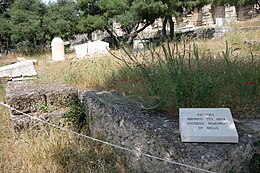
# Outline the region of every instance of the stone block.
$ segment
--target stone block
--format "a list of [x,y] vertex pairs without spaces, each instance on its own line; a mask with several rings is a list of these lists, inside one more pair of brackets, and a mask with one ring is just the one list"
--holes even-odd
[[56,37],[52,40],[51,44],[52,48],[52,61],[65,61],[65,55],[64,46],[64,42],[61,38],[57,37]]
[[36,76],[37,74],[36,70],[35,70],[33,62],[29,61],[23,61],[19,62],[12,64],[6,66],[0,67],[0,78],[5,77],[14,78],[25,77],[29,77]]
[[[40,110],[42,106],[43,107],[46,107],[49,111],[56,110],[57,110],[68,107],[70,105],[71,101],[78,99],[78,92],[77,90],[67,86],[59,84],[51,84],[53,85],[45,84],[36,84],[32,82],[8,82],[6,90],[6,93],[7,103],[11,106],[23,112],[30,113],[36,112]],[[12,110],[12,114],[14,115],[21,114],[13,111]]]
[[109,43],[101,41],[93,41],[95,42],[90,42],[78,45],[75,45],[74,47],[77,59],[81,59],[87,56],[99,55],[108,54],[109,52]]
[[[153,112],[144,111],[138,104],[133,103],[125,98],[108,92],[86,92],[83,96],[84,103],[88,105],[90,122],[89,126],[92,134],[98,133],[103,135],[107,141],[111,142],[117,145],[173,161],[203,169],[215,172],[228,172],[232,170],[238,172],[248,172],[249,161],[257,151],[256,150],[255,142],[259,140],[259,129],[260,119],[243,119],[236,125],[240,138],[239,143],[235,144],[203,143],[182,143],[180,136],[179,130],[178,118],[169,119],[162,116],[162,113],[153,111]],[[129,154],[129,152],[122,152],[126,157],[130,167],[137,172],[159,173],[164,172],[173,172],[184,173],[197,171],[186,167],[167,163],[154,159],[148,158],[139,154]]]
[[[27,116],[15,115],[11,115],[11,122],[13,129],[15,132],[19,132],[26,129],[31,128],[38,128],[44,126],[48,125],[47,124],[31,118]],[[43,112],[29,113],[30,116],[38,118],[45,121],[49,123],[55,124],[60,126],[64,126],[65,122],[64,123],[63,117],[65,113],[66,110],[58,110],[60,111],[48,112]]]
[[37,62],[37,59],[33,59],[27,60],[23,57],[17,57],[17,62],[25,62],[23,61],[32,62],[34,65],[37,64],[38,60]]

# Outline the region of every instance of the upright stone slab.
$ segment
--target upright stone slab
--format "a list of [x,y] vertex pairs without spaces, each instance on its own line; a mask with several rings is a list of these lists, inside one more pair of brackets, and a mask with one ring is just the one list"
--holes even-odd
[[109,43],[101,41],[97,40],[99,41],[90,42],[74,46],[75,54],[76,52],[76,57],[79,59],[81,59],[87,56],[95,56],[99,55],[108,54],[109,52]]
[[234,124],[230,109],[226,108],[181,108],[179,111],[180,116],[179,119],[179,126],[181,138],[182,142],[205,142],[226,143],[238,143],[238,134],[236,130],[235,124]]
[[65,59],[64,47],[64,43],[62,39],[58,37],[55,37],[52,41],[51,45],[52,47],[52,61],[64,61]]
[[81,59],[88,55],[88,44],[87,43],[83,43],[85,44],[75,45],[74,48],[76,55],[76,57],[79,59]]

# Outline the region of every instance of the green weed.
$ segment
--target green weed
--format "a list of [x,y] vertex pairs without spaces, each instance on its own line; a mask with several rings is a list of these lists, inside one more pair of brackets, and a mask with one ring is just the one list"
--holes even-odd
[[[166,43],[162,45],[161,49],[151,48],[147,53],[137,55],[125,49],[127,57],[115,57],[124,63],[125,67],[119,69],[117,73],[113,73],[112,80],[108,80],[117,88],[127,88],[127,93],[136,96],[132,98],[140,102],[145,109],[156,109],[165,110],[176,113],[179,107],[229,107],[235,110],[247,107],[249,111],[253,112],[258,111],[259,102],[260,98],[259,89],[260,78],[259,77],[260,69],[259,58],[252,56],[247,58],[243,58],[233,54],[234,49],[226,44],[226,49],[220,54],[216,56],[202,53],[197,45],[189,45],[187,50],[186,44],[182,46],[175,44]],[[136,87],[137,85],[140,90]]]
[[39,107],[37,108],[39,112],[48,112],[49,110],[49,109],[48,105],[42,104],[37,106]]
[[250,170],[251,168],[250,172],[255,173],[259,173],[260,171],[260,154],[255,154],[250,161]]
[[67,121],[72,122],[74,126],[76,126],[79,131],[86,123],[87,119],[87,112],[88,110],[86,106],[82,104],[79,100],[75,100],[71,102],[69,109],[65,114],[64,117]]

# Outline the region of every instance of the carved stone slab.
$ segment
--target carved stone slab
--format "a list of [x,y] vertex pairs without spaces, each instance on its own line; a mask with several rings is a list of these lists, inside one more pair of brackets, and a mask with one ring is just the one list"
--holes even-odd
[[226,108],[179,108],[179,128],[182,142],[204,142],[225,143],[238,143],[238,135],[231,113],[230,109]]

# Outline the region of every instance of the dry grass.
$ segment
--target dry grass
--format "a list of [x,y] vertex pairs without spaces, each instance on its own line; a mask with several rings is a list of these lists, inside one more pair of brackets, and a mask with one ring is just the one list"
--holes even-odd
[[[72,135],[53,129],[42,129],[38,131],[28,130],[18,135],[13,133],[11,128],[9,111],[1,106],[0,109],[0,173],[38,173],[51,172],[55,173],[76,172],[131,172],[127,167],[124,158],[120,158],[112,149],[106,146],[97,144],[84,139],[80,139]],[[45,61],[51,59],[51,54],[46,54],[39,56],[29,58],[38,58],[38,63],[37,68],[39,79],[35,82],[48,83],[66,83],[73,86],[84,89],[113,89],[139,101],[144,101],[151,100],[151,96],[144,98],[150,94],[147,90],[143,79],[130,69],[125,67],[124,63],[117,60],[111,56],[96,58],[91,58],[79,61],[70,61],[51,63]],[[201,55],[215,55],[219,57],[225,49],[225,41],[227,40],[234,51],[233,54],[238,54],[246,60],[251,56],[248,52],[253,51],[254,57],[260,58],[260,49],[244,44],[245,40],[255,39],[260,39],[260,29],[253,32],[247,32],[237,31],[229,33],[223,40],[195,41],[198,45]],[[247,22],[237,24],[236,27],[254,26],[260,26],[260,20],[258,18]],[[0,60],[1,65],[16,61],[17,54]],[[224,94],[235,89],[231,86],[226,91],[219,94],[226,95],[225,106],[235,97]],[[164,87],[168,90],[173,90],[166,85],[171,81],[166,79],[164,83],[158,82],[158,85]],[[1,93],[0,100],[4,100],[4,88],[1,84]],[[242,107],[235,105],[243,112],[251,108]],[[73,60],[75,55],[70,53],[67,58]],[[166,94],[167,98],[175,96]],[[115,53],[121,57],[120,51]],[[174,109],[170,103],[169,109]],[[190,86],[193,91],[194,86]],[[161,79],[162,75],[157,76]],[[236,91],[240,88],[235,88]]]
[[75,86],[79,88],[89,89],[98,88],[103,88],[107,79],[120,65],[112,56],[106,56],[108,57],[91,58],[79,61],[74,60],[72,61],[59,62],[53,63],[44,61],[40,61],[37,67],[39,74],[39,78],[38,82],[49,83],[56,82],[60,82]]
[[258,16],[256,17],[246,21],[235,23],[229,24],[228,26],[236,28],[245,28],[256,27],[260,27],[260,16]]
[[[127,167],[124,157],[119,157],[113,149],[105,145],[93,142],[86,139],[76,137],[75,135],[69,134],[53,128],[42,128],[36,131],[33,129],[26,130],[19,134],[17,133],[13,133],[10,121],[10,117],[9,110],[1,106],[0,107],[0,173],[58,173],[77,172],[96,173],[105,172],[109,173],[118,172],[124,173],[125,172],[132,172]],[[4,88],[1,84],[1,96],[0,101],[4,101]]]
[[[11,127],[9,110],[4,108],[1,105],[0,110],[0,173],[47,173],[51,172],[56,173],[79,172],[93,173],[108,172],[131,172],[131,170],[127,168],[124,157],[119,157],[113,149],[105,145],[93,142],[86,139],[79,138],[74,135],[66,133],[56,129],[42,128],[36,131],[32,129],[27,130],[19,134],[13,132]],[[45,62],[51,60],[51,55],[48,54],[24,58],[32,59],[35,58],[39,61],[36,67],[39,74],[39,79],[35,82],[43,82],[47,83],[60,82],[69,84],[78,87],[91,88],[104,85],[106,75],[110,73],[118,64],[112,58],[90,59],[78,62],[79,61],[70,61],[53,63]],[[12,55],[1,59],[1,65],[5,65],[16,61],[16,58],[20,55]],[[0,91],[1,92],[0,101],[4,100],[5,85],[1,84]],[[73,59],[74,55],[70,54],[66,56],[69,59]]]

